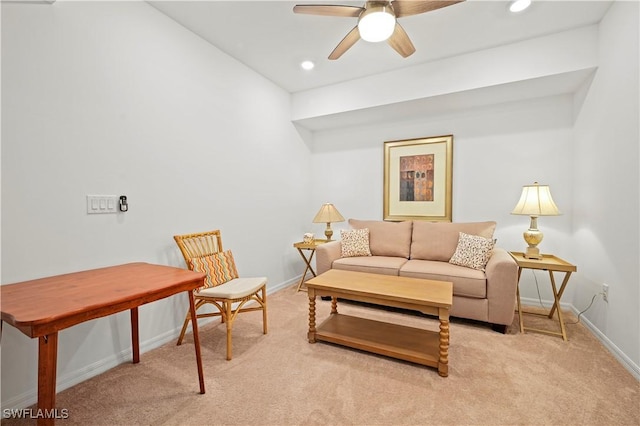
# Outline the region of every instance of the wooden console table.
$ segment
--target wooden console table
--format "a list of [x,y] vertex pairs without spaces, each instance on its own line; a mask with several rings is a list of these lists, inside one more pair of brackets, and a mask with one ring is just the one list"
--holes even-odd
[[[131,311],[131,323],[133,363],[139,363],[138,306],[182,292],[188,292],[191,316],[195,318],[195,308],[192,290],[203,285],[205,274],[190,271],[173,267],[143,263],[131,263],[122,265],[67,274],[0,286],[1,314],[0,328],[3,321],[15,327],[27,336],[39,339],[38,372],[38,409],[45,413],[54,413],[55,404],[58,331],[86,321],[106,316],[126,310]],[[201,395],[205,393],[204,381],[197,322],[192,323],[200,390]],[[54,424],[55,418],[38,417],[37,425]]]

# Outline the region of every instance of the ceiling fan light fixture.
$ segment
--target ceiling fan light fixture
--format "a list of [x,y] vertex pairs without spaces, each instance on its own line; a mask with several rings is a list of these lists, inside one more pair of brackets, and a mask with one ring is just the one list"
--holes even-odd
[[358,21],[358,30],[362,39],[371,42],[379,42],[387,40],[393,34],[396,23],[396,18],[392,8],[386,3],[374,4],[369,6],[361,14]]
[[457,4],[466,0],[367,0],[363,7],[347,5],[325,4],[319,4],[295,5],[293,9],[294,13],[328,16],[347,17],[357,17],[358,21],[356,26],[349,31],[328,56],[328,60],[335,60],[339,58],[357,42],[361,39],[370,42],[388,41],[389,46],[404,58],[410,57],[416,50],[408,35],[401,25],[397,22],[397,18],[421,14]]

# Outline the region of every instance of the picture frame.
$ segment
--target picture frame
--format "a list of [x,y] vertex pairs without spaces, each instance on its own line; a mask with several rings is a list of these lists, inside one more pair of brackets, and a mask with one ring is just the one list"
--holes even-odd
[[453,151],[453,135],[440,136],[384,142],[383,220],[391,221],[418,220],[452,222],[452,185]]

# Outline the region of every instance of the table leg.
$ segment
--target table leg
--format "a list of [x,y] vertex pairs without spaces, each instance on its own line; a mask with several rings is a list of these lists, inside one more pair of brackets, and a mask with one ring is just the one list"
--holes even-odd
[[311,250],[311,253],[308,259],[307,258],[304,254],[303,249],[298,248],[298,252],[299,252],[304,261],[306,266],[299,283],[297,287],[297,291],[301,291],[301,287],[305,280],[308,271],[309,272],[310,271],[315,278],[316,274],[312,267],[311,262],[315,253],[315,250]]
[[517,294],[517,305],[518,309],[519,321],[520,333],[524,333],[523,316],[521,304],[521,299],[519,291],[519,283],[521,275],[522,270],[519,266],[518,270],[517,279],[517,284],[516,288]]
[[[56,332],[48,335],[39,337],[38,368],[38,411],[44,413],[53,413],[55,407],[56,385],[57,355],[58,333]],[[46,415],[37,418],[37,425],[54,425],[55,419],[53,416]]]
[[316,341],[315,336],[316,330],[315,313],[316,307],[315,294],[315,290],[311,289],[308,291],[309,307],[309,324],[308,339],[309,343],[315,343]]
[[[561,285],[560,289],[558,293],[558,300],[561,300],[561,298],[571,275],[571,271],[565,272],[565,276]],[[556,304],[555,303],[552,307],[548,316],[550,319],[552,318],[556,308]]]
[[311,263],[315,253],[315,250],[310,250],[311,252],[308,259],[305,258],[305,261],[309,271],[311,272],[314,277],[317,276],[316,273],[313,268],[312,263]]
[[205,385],[204,381],[203,368],[201,356],[201,350],[199,338],[199,334],[193,291],[189,290],[188,292],[190,314],[192,319],[192,330],[194,341],[195,350],[197,366],[199,380],[200,394],[205,394]]
[[440,322],[439,343],[439,349],[438,372],[440,376],[444,377],[448,377],[448,359],[449,337],[449,315],[448,310],[440,309],[439,318]]
[[307,271],[306,268],[298,284],[296,292],[300,291],[303,284],[306,276]]
[[135,364],[139,363],[140,358],[139,347],[139,336],[138,313],[138,307],[135,307],[130,310],[131,322],[132,351],[132,355],[133,363]]
[[555,302],[554,303],[554,307],[557,307],[557,312],[561,330],[562,337],[564,341],[568,341],[566,334],[566,332],[563,318],[562,311],[559,304],[560,300],[556,287],[554,276],[551,270],[549,272]]

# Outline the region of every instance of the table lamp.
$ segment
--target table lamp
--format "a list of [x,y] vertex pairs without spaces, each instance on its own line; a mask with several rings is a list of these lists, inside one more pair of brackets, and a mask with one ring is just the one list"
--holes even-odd
[[326,223],[327,226],[324,232],[327,240],[330,241],[333,234],[333,230],[331,228],[331,222],[343,222],[345,219],[338,211],[333,204],[329,203],[323,204],[313,220],[313,223]]
[[523,186],[521,197],[511,214],[522,215],[528,215],[531,219],[529,229],[523,233],[524,239],[528,245],[524,257],[530,259],[543,259],[537,246],[543,240],[543,233],[537,229],[537,220],[538,216],[549,216],[561,214],[553,200],[548,185],[541,185],[536,182],[532,185],[527,185]]

